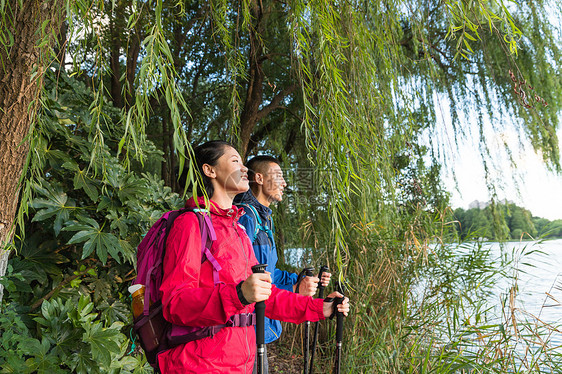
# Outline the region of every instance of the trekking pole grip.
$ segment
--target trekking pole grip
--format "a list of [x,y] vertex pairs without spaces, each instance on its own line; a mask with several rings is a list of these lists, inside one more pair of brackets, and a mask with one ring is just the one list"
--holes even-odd
[[[264,340],[264,324],[265,308],[265,304],[262,300],[261,302],[256,302],[255,306],[256,318],[257,318],[256,323],[256,340],[258,344],[263,344]],[[253,274],[264,273],[267,266],[267,264],[258,264],[251,267]],[[261,324],[261,329],[260,327]]]
[[[257,354],[257,370],[258,374],[263,374],[265,367],[264,365],[265,361],[265,349],[264,338],[265,316],[265,301],[255,302],[256,324],[256,332]],[[264,273],[267,266],[267,264],[258,264],[251,267],[253,274],[260,273]]]
[[296,286],[295,293],[299,293],[299,291],[300,285],[303,279],[308,276],[310,277],[314,275],[314,268],[310,267],[305,267],[299,274],[297,280]]
[[[304,357],[303,374],[308,374],[308,369],[310,346],[310,321],[305,321],[304,337],[303,348]],[[314,277],[314,268],[310,267],[303,268],[304,277]],[[298,285],[297,287],[297,293],[298,291]]]
[[337,328],[336,331],[336,341],[341,344],[343,338],[343,328],[344,316],[343,312],[339,312],[336,307],[343,302],[345,297],[343,287],[341,283],[337,281],[336,286],[336,290],[343,296],[335,298],[334,302],[334,306],[336,313]]
[[[309,367],[308,373],[313,374],[314,362],[315,352],[318,340],[319,321],[315,322],[313,339]],[[319,289],[319,298],[324,298],[324,293],[325,287],[323,286],[321,281],[323,273],[329,272],[329,267],[326,265],[322,265],[319,271],[318,276],[320,280]]]
[[267,266],[267,264],[259,264],[252,266],[251,269],[253,273],[265,273],[265,270]]
[[[340,345],[343,339],[343,326],[344,316],[343,312],[340,312],[336,310],[336,340]],[[334,302],[335,307],[343,302],[344,298],[336,298]]]
[[324,290],[325,290],[325,286],[322,285],[322,275],[325,273],[329,272],[329,267],[325,265],[324,265],[320,267],[318,278],[319,276],[319,288],[318,286],[319,292],[319,298],[323,298]]

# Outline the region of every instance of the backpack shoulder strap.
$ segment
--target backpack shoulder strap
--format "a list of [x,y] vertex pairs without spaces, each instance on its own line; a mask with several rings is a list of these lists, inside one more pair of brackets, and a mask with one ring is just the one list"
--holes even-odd
[[238,206],[248,207],[249,209],[252,213],[255,218],[256,223],[255,225],[254,236],[254,240],[252,241],[255,241],[257,236],[258,231],[260,230],[266,233],[272,244],[274,243],[273,234],[274,231],[272,231],[273,227],[273,222],[274,221],[270,220],[272,226],[272,230],[265,224],[263,222],[255,207],[250,204],[244,203],[239,203]]
[[187,208],[186,208],[170,212],[166,224],[166,237],[163,243],[167,243],[167,236],[171,230],[174,221],[181,215],[188,212],[193,212],[198,219],[201,237],[201,264],[207,259],[212,264],[213,270],[213,276],[214,284],[220,283],[219,274],[218,272],[222,269],[220,265],[211,252],[212,243],[216,240],[216,234],[213,227],[210,213],[207,209]]
[[201,238],[201,250],[202,264],[206,259],[210,262],[213,268],[213,280],[215,285],[221,283],[219,277],[219,272],[222,268],[211,252],[212,243],[217,239],[212,223],[210,211],[204,209],[192,209],[198,219],[200,228]]
[[255,221],[254,229],[253,242],[256,240],[257,234],[260,229],[260,227],[262,224],[261,219],[256,209],[252,205],[245,203],[237,203],[239,204],[235,204],[240,207],[247,207],[254,217]]

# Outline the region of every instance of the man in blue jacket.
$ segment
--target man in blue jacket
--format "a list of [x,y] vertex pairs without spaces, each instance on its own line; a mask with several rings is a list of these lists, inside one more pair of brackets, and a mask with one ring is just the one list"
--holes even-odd
[[[263,264],[267,264],[266,270],[271,273],[274,285],[285,290],[295,292],[298,274],[280,270],[276,268],[278,257],[273,235],[274,227],[271,216],[272,211],[269,207],[271,203],[281,201],[283,197],[283,191],[287,185],[283,177],[283,173],[278,160],[270,156],[256,156],[247,163],[250,188],[247,192],[236,196],[234,203],[244,208],[246,214],[241,217],[239,221],[245,228],[252,243],[257,260]],[[265,343],[269,343],[278,339],[282,331],[281,322],[265,318]],[[317,277],[305,277],[299,284],[299,294],[313,296],[316,292],[319,280]],[[323,286],[328,284],[331,274],[325,272],[322,279]],[[269,372],[266,358],[265,363],[265,373]]]

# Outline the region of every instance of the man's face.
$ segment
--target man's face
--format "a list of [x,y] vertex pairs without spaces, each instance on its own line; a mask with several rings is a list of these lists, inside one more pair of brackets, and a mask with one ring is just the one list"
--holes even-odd
[[275,163],[270,162],[264,173],[262,173],[263,178],[262,191],[268,200],[272,202],[275,201],[282,201],[283,193],[284,189],[287,185],[283,177],[283,173],[281,167]]

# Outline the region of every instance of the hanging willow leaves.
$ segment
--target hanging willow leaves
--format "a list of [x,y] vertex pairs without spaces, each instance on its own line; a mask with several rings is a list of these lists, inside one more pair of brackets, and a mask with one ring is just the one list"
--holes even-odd
[[[556,73],[552,64],[561,55],[554,39],[548,39],[549,48],[530,49],[521,32],[535,33],[528,23],[529,16],[544,27],[552,27],[537,12],[529,12],[526,3],[511,13],[503,2],[474,2],[448,1],[443,4],[435,2],[356,2],[292,1],[291,5],[292,35],[296,48],[294,54],[303,90],[305,112],[304,124],[311,160],[320,170],[332,170],[331,177],[321,181],[326,192],[331,196],[329,207],[332,224],[332,244],[337,252],[346,253],[347,222],[359,219],[365,224],[376,218],[392,220],[395,211],[394,157],[402,152],[425,128],[431,135],[441,104],[433,104],[436,96],[451,104],[455,141],[468,133],[461,125],[460,112],[472,117],[477,113],[484,159],[490,162],[489,141],[483,133],[485,118],[495,119],[507,116],[524,127],[536,150],[542,153],[554,169],[560,170],[558,143],[554,130],[557,125],[555,110],[542,105],[543,101],[560,103],[560,83],[550,79],[547,88],[536,93],[537,105],[523,107],[511,94],[508,70],[501,66],[518,66],[519,75],[528,89],[535,90],[538,86],[531,82],[542,81]],[[543,70],[536,70],[530,61],[520,62],[521,56],[535,60],[544,61]],[[432,143],[438,159],[447,153],[441,146],[443,139]],[[548,62],[541,56],[545,49],[556,57]],[[547,35],[551,32],[544,30],[533,35],[539,43],[541,32]],[[475,95],[475,99],[466,98],[467,91]],[[502,121],[502,128],[512,125]],[[356,196],[362,204],[354,203]],[[540,3],[546,8],[550,3]]]
[[[39,88],[17,93],[31,112],[15,119],[28,131],[29,157],[23,168],[20,200],[15,196],[0,207],[0,213],[19,205],[22,231],[13,244],[27,246],[40,235],[46,238],[45,253],[60,253],[67,262],[49,264],[47,273],[38,271],[32,260],[49,256],[22,256],[9,271],[10,298],[24,305],[55,305],[44,313],[64,316],[80,295],[93,295],[94,309],[88,310],[89,299],[79,299],[84,315],[75,315],[60,331],[72,331],[68,352],[50,346],[41,336],[58,341],[52,326],[37,326],[37,336],[21,344],[34,347],[37,354],[6,337],[2,341],[10,355],[46,369],[85,372],[97,361],[116,370],[142,371],[143,361],[124,357],[128,347],[112,339],[122,338],[110,321],[124,319],[121,303],[132,270],[134,245],[162,212],[182,206],[175,169],[194,187],[202,182],[195,170],[191,145],[222,137],[239,145],[244,158],[262,153],[279,155],[291,180],[286,200],[276,208],[278,247],[304,248],[309,262],[327,261],[338,276],[353,281],[358,317],[354,319],[353,350],[350,366],[388,372],[460,368],[472,365],[486,371],[498,362],[486,355],[476,358],[435,350],[421,329],[404,332],[401,318],[415,325],[417,316],[408,315],[409,288],[417,271],[407,272],[417,259],[433,264],[427,249],[434,231],[445,232],[447,196],[440,183],[440,166],[446,167],[457,145],[471,139],[478,143],[490,190],[495,192],[494,163],[502,149],[507,160],[516,160],[516,148],[494,135],[514,130],[519,141],[529,141],[551,169],[560,171],[557,129],[561,103],[559,72],[561,3],[549,1],[427,1],[221,0],[183,2],[174,0],[128,1],[57,1],[51,17],[39,15],[30,52],[41,51],[22,82],[37,82]],[[15,19],[24,5],[42,4],[13,0],[0,2],[0,61],[3,68],[25,66],[25,62],[9,64],[15,44],[20,45]],[[16,360],[6,364],[0,354],[0,365],[18,373],[23,370]],[[19,288],[25,273],[35,285]],[[23,85],[1,86],[5,93],[15,92]],[[494,233],[502,231],[502,221],[493,219]],[[89,329],[82,325],[82,317],[92,323]],[[396,330],[382,335],[383,327]],[[5,314],[13,321],[20,315]],[[438,304],[431,312],[443,311]],[[104,347],[99,338],[109,339]]]

